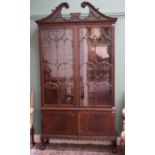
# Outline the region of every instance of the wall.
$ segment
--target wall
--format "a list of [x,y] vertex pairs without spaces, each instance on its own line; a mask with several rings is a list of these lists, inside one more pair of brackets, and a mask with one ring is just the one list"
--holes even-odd
[[71,6],[70,7],[69,9],[65,11],[66,13],[73,12],[83,12],[83,13],[88,11],[89,10],[82,9],[80,6],[81,2],[86,1],[90,2],[91,3],[98,8],[99,8],[100,11],[106,13],[123,13],[125,12],[124,1],[125,0],[77,0],[79,1],[67,0],[64,1],[60,0],[41,0],[31,0],[30,3],[30,14],[33,15],[45,15],[49,14],[50,11],[56,7],[61,3],[64,2],[69,2],[67,3]]
[[[37,24],[33,21],[44,16],[48,15],[51,11],[53,9],[61,3],[66,1],[70,5],[70,9],[64,9],[61,14],[66,14],[70,12],[81,12],[84,14],[88,13],[88,9],[83,9],[79,6],[83,0],[76,1],[70,0],[63,1],[61,0],[53,1],[55,0],[43,0],[45,1],[39,0],[31,0],[30,3],[30,16],[31,14],[30,35],[30,84],[31,86],[34,90],[35,114],[34,123],[35,133],[38,134],[41,132],[40,115],[40,106],[41,102],[40,91],[40,80],[39,75],[40,77],[39,68],[39,58],[38,39]],[[121,127],[121,110],[123,105],[124,99],[124,93],[125,89],[124,87],[125,79],[124,75],[125,69],[124,71],[125,65],[125,21],[124,0],[87,0],[87,1],[91,3],[103,13],[110,16],[117,17],[118,19],[116,23],[115,46],[115,57],[116,55],[115,64],[115,74],[116,78],[115,87],[115,98],[117,111],[116,114],[116,129],[118,134],[120,133]]]

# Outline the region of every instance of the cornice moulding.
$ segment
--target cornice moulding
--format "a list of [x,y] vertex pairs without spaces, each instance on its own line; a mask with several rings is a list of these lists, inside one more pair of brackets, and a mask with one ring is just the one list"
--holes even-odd
[[[107,12],[103,13],[108,16],[114,17],[118,17],[125,16],[125,13],[123,12],[109,12],[105,13]],[[33,15],[35,14],[31,15],[30,16],[31,21],[32,20],[36,20],[44,18],[48,16],[48,14],[44,15],[46,14]],[[63,14],[63,15],[64,18],[68,18],[70,16],[67,14]],[[80,16],[84,17],[88,16],[88,14],[83,14]]]

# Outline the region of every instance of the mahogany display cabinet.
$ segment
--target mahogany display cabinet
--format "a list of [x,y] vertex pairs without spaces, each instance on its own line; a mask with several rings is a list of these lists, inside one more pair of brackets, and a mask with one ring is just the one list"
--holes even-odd
[[89,13],[87,16],[83,16],[79,13],[70,13],[70,15],[65,17],[61,14],[63,8],[69,9],[69,5],[65,3],[60,4],[50,15],[43,19],[35,21],[38,25],[39,35],[40,64],[41,86],[41,122],[42,130],[41,137],[42,147],[44,148],[46,143],[49,141],[49,138],[60,138],[94,140],[108,140],[116,144],[115,119],[115,70],[114,61],[115,57],[114,52],[114,33],[116,18],[108,17],[97,10],[94,6],[87,2],[83,2],[81,5],[82,8],[89,7]]

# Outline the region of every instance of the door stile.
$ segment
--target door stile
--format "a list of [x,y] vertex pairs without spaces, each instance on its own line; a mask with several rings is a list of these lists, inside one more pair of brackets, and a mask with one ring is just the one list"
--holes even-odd
[[74,28],[73,39],[74,49],[73,54],[74,52],[74,61],[73,65],[74,63],[74,67],[75,83],[75,92],[76,96],[75,94],[76,98],[75,96],[76,100],[75,98],[76,102],[76,107],[79,107],[80,99],[80,93],[79,95],[80,90],[79,92],[80,86],[79,88],[80,82],[80,68],[79,61],[80,63],[79,52],[79,42],[78,44],[79,38],[78,28],[76,25]]

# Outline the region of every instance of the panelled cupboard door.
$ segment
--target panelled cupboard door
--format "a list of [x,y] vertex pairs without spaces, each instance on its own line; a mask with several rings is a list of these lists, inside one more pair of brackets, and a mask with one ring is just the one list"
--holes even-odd
[[81,136],[102,136],[100,137],[109,136],[115,136],[115,128],[114,130],[115,122],[115,114],[110,112],[96,111],[82,111],[78,112],[78,135]]
[[40,29],[40,41],[41,61],[41,65],[42,87],[42,96],[43,104],[46,105],[63,106],[67,105],[72,106],[75,104],[75,90],[74,69],[74,60],[73,37],[73,32],[72,28],[46,28],[46,27]]
[[61,135],[77,135],[77,113],[76,111],[72,111],[64,110],[65,111],[57,110],[42,110],[42,133],[44,134]]

